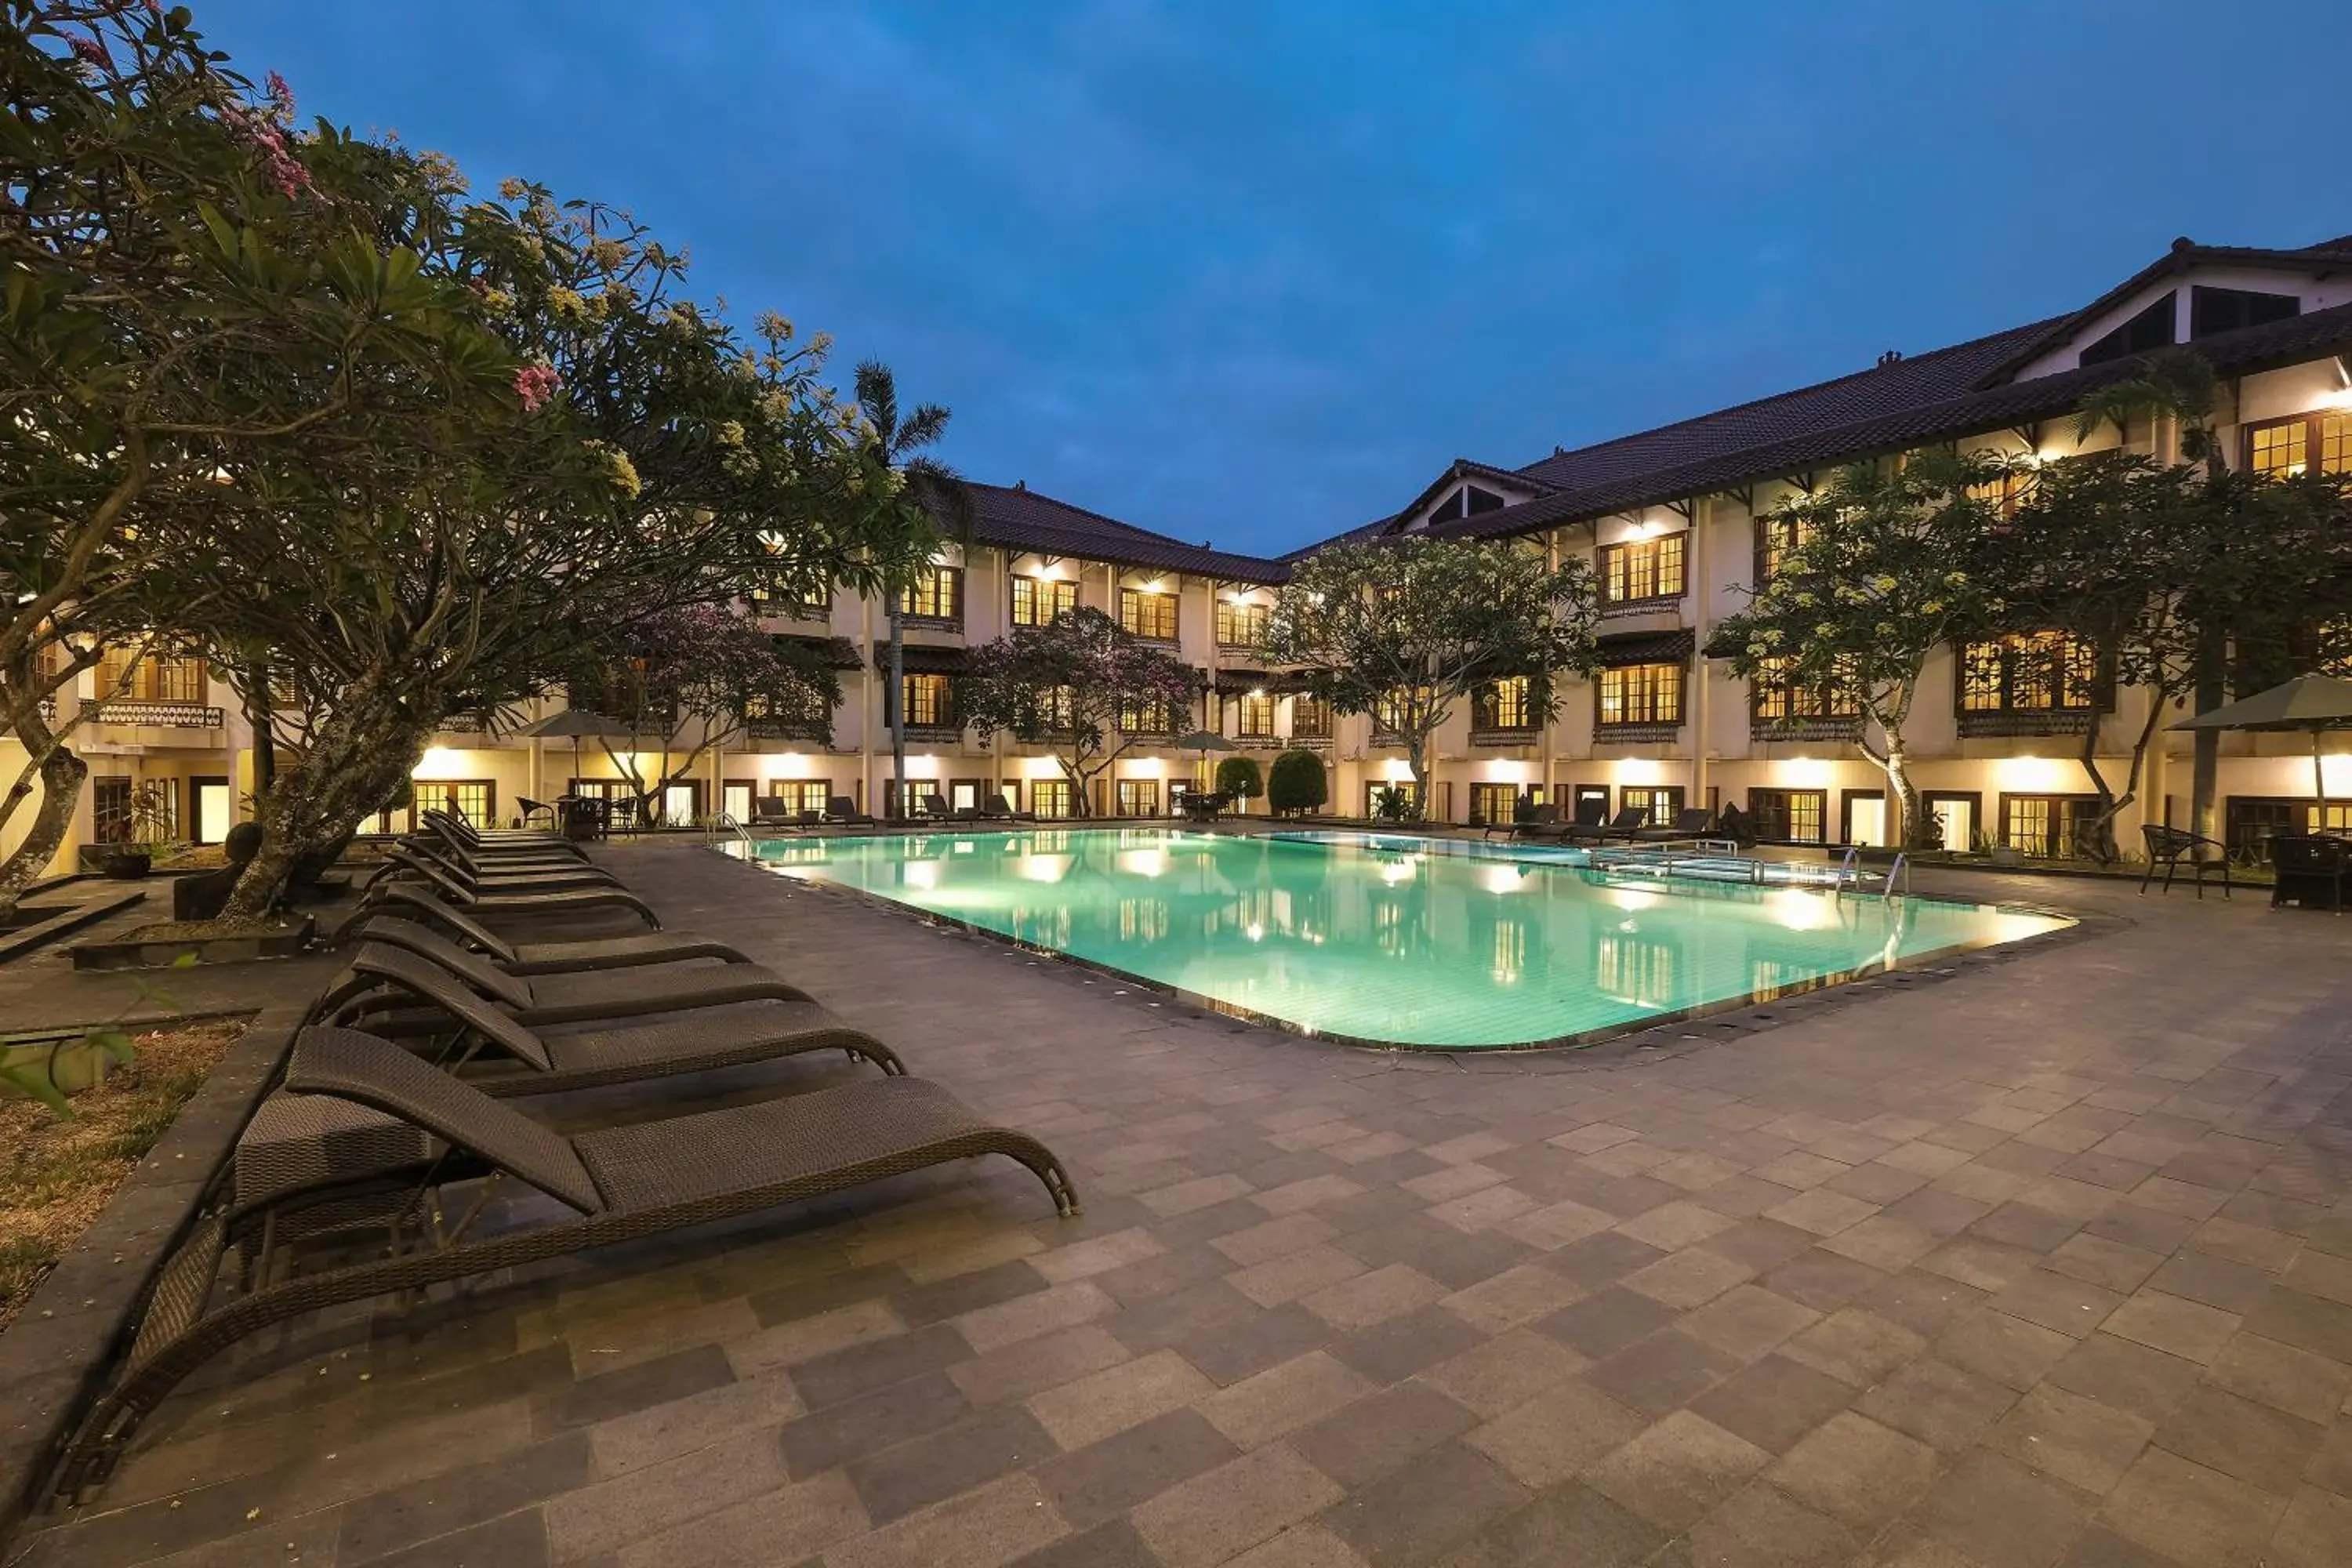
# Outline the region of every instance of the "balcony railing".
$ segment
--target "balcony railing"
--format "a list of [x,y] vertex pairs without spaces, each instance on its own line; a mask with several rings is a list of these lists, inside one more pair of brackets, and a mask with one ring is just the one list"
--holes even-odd
[[1594,738],[1597,744],[1646,743],[1676,741],[1682,727],[1681,721],[1661,722],[1597,724]]
[[111,700],[100,703],[96,720],[100,723],[163,728],[217,729],[225,725],[225,710],[219,707],[189,702]]
[[1751,716],[1750,739],[1757,742],[1840,742],[1859,739],[1864,722],[1858,715],[1816,717],[1783,720]]
[[2034,737],[2080,734],[2091,726],[2094,716],[2091,710],[2084,709],[2069,710],[2060,710],[1962,711],[1959,716],[1959,734],[1964,738]]
[[1472,746],[1501,747],[1521,746],[1538,743],[1542,732],[1538,727],[1532,725],[1474,727],[1469,737]]

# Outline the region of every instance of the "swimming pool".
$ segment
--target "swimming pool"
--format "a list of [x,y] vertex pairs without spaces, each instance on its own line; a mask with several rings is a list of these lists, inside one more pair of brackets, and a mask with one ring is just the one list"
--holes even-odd
[[1159,828],[1045,829],[758,841],[750,850],[761,864],[795,878],[835,884],[1164,987],[1205,1006],[1359,1043],[1468,1049],[1575,1043],[1944,953],[2022,940],[2070,924],[2063,917],[2005,908],[1782,886],[1694,881],[1434,839],[1234,836]]

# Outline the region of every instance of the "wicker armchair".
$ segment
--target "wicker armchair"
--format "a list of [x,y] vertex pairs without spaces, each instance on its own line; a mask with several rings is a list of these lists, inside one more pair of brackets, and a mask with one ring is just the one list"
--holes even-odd
[[2164,871],[2163,889],[2168,891],[2180,865],[2185,861],[2193,871],[2198,897],[2201,899],[2204,878],[2212,870],[2220,870],[2226,898],[2230,896],[2231,885],[2228,855],[2225,846],[2212,838],[2180,828],[2157,825],[2144,825],[2142,830],[2147,856],[2147,868],[2139,889],[2143,895],[2160,865]]

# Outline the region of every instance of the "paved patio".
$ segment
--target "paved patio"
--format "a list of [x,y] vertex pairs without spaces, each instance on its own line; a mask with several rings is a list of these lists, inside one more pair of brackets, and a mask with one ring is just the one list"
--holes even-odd
[[[22,1564],[783,1565],[787,1568],[1350,1568],[1868,1563],[1879,1568],[2319,1568],[2352,1560],[2352,921],[2090,882],[2016,882],[2002,889],[2137,922],[1932,984],[1884,984],[1851,1005],[1792,1008],[1779,1028],[1601,1050],[1473,1059],[1347,1051],[1247,1027],[679,846],[607,852],[671,923],[737,940],[979,1106],[1052,1141],[1081,1184],[1085,1217],[1058,1222],[1032,1178],[1006,1165],[934,1173],[804,1214],[614,1255],[412,1312],[352,1312],[226,1356],[156,1416],[99,1507],[25,1540]],[[839,1072],[799,1062],[776,1070],[810,1084]]]

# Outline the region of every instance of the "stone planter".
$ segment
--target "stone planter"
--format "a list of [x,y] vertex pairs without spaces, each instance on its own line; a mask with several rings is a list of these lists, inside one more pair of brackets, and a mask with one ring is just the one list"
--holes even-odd
[[100,862],[100,871],[109,879],[125,880],[142,879],[149,875],[152,868],[152,858],[149,852],[143,849],[113,851],[106,855]]
[[299,923],[266,932],[237,935],[140,940],[134,931],[120,941],[83,943],[71,950],[76,970],[119,970],[241,963],[297,955],[305,950],[315,932],[315,921],[307,917]]

